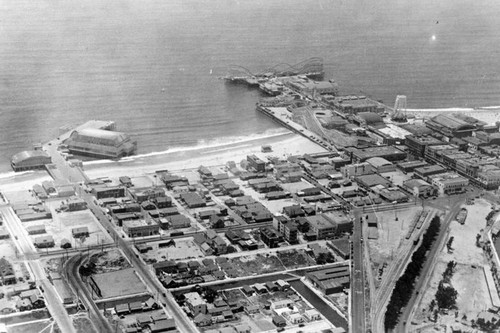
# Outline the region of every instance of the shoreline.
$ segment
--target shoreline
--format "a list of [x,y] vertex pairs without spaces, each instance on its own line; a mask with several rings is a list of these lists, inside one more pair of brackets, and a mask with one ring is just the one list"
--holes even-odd
[[[156,153],[133,156],[116,161],[110,160],[97,160],[84,163],[83,170],[89,178],[109,177],[116,178],[123,176],[135,177],[153,173],[158,170],[167,170],[175,172],[180,172],[197,168],[201,165],[209,166],[221,166],[232,160],[237,164],[251,154],[268,157],[272,156],[284,158],[290,155],[297,155],[306,153],[325,152],[324,148],[304,137],[291,131],[287,131],[270,136],[253,138],[234,142],[223,143],[211,146],[188,147],[184,150],[167,151]],[[18,173],[11,171],[0,174],[0,192],[4,192],[32,189],[33,185],[38,184],[46,180],[53,180],[45,170],[38,170]],[[272,153],[262,153],[260,147],[264,144],[272,146]]]

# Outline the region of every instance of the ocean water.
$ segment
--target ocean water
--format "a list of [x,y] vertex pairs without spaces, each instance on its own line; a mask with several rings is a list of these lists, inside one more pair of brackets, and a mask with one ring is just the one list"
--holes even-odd
[[9,171],[9,159],[15,153],[57,136],[59,126],[79,124],[89,119],[114,120],[119,130],[132,134],[138,140],[139,154],[160,153],[168,149],[215,145],[238,140],[247,135],[271,136],[281,133],[279,126],[254,110],[260,93],[245,86],[227,84],[216,78],[225,74],[229,65],[238,64],[257,72],[280,62],[293,64],[314,56],[324,58],[326,77],[338,81],[344,92],[366,94],[392,105],[397,94],[406,94],[410,108],[480,107],[500,104],[500,1],[428,0],[417,1],[395,0],[368,1],[364,0],[282,0],[278,1],[198,0],[0,0],[0,172]]

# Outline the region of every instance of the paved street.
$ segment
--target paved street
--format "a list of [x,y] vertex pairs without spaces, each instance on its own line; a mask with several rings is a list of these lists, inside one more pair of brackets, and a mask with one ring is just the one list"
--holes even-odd
[[364,263],[364,249],[363,251],[364,242],[362,234],[362,224],[360,220],[361,215],[359,210],[354,210],[354,224],[352,240],[353,245],[352,264],[352,270],[351,287],[352,293],[351,298],[352,305],[351,307],[352,321],[351,332],[366,332],[365,303],[365,294]]
[[43,294],[47,308],[63,333],[76,333],[71,319],[63,305],[54,287],[47,278],[43,268],[38,258],[39,257],[31,240],[21,222],[10,207],[1,207],[0,211],[4,217],[4,221],[11,234],[15,236],[13,240],[21,256],[24,256],[25,260],[32,272],[36,283],[43,290]]

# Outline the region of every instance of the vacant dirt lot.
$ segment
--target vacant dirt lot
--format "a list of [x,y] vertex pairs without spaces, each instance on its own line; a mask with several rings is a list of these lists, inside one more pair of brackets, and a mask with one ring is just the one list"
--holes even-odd
[[[429,305],[434,298],[443,273],[449,261],[456,261],[457,265],[451,281],[452,286],[458,291],[457,300],[458,316],[460,320],[465,314],[469,320],[476,318],[479,312],[486,310],[492,306],[483,268],[489,273],[490,268],[485,257],[482,249],[476,246],[476,236],[486,225],[485,219],[491,208],[490,204],[483,200],[477,200],[474,205],[465,206],[468,211],[464,226],[455,221],[451,222],[448,239],[453,236],[452,249],[449,253],[445,245],[440,253],[429,284],[424,288],[425,292],[414,317],[418,323],[427,321]],[[454,323],[456,314],[452,310],[449,315],[442,315],[437,323],[444,324]]]
[[160,248],[159,244],[163,242],[152,243],[148,243],[154,248],[146,253],[142,254],[143,258],[146,260],[156,259],[158,261],[174,259],[180,260],[187,259],[199,258],[204,257],[204,254],[191,238],[187,238],[183,239],[175,239],[175,246],[164,247]]
[[240,276],[249,276],[280,271],[285,269],[285,268],[277,257],[272,255],[266,255],[259,254],[255,255],[244,256],[237,258],[231,258],[230,261],[238,272]]

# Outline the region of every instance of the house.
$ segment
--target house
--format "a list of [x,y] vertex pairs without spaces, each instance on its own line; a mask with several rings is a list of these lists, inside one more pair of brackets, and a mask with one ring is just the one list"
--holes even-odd
[[167,260],[159,262],[158,262],[152,265],[155,272],[157,275],[161,272],[169,273],[169,274],[177,272],[177,264],[172,260]]
[[153,297],[150,297],[149,299],[144,302],[143,310],[147,311],[154,310],[158,308],[158,304],[156,302]]
[[260,229],[261,240],[268,246],[271,248],[275,248],[279,246],[279,243],[283,241],[283,237],[282,234],[272,227],[265,227]]
[[267,290],[267,289],[265,285],[261,283],[258,283],[253,286],[254,288],[257,292],[257,293],[261,294],[269,292]]
[[245,295],[250,296],[254,294],[255,290],[250,287],[251,286],[245,285],[241,287],[241,289]]
[[225,279],[225,273],[219,270],[216,271],[211,274],[216,278],[216,279],[221,280]]
[[83,227],[79,227],[75,228],[72,229],[72,234],[73,238],[76,238],[89,237],[89,232],[88,227],[84,226]]
[[304,312],[304,316],[306,317],[308,321],[312,321],[321,320],[321,316],[319,312],[315,309],[309,309]]
[[279,289],[279,288],[275,283],[271,281],[267,281],[265,284],[266,288],[270,291],[278,291]]
[[188,266],[189,270],[194,271],[198,270],[201,265],[198,261],[194,260],[192,260],[188,262]]
[[290,314],[289,319],[292,324],[299,324],[304,322],[304,318],[298,313],[292,313],[294,314]]
[[202,314],[204,313],[199,313],[199,314],[195,316],[193,320],[196,326],[201,326],[199,327],[207,326],[212,324],[212,318],[210,315]]
[[130,312],[130,311],[128,303],[124,303],[126,304],[119,304],[115,305],[115,311],[118,316],[119,316],[131,313]]
[[47,248],[52,247],[55,245],[53,237],[50,235],[46,235],[48,236],[44,236],[36,237],[34,243],[35,247],[40,248]]
[[251,327],[249,325],[245,324],[241,324],[234,327],[237,333],[251,333]]
[[163,332],[174,331],[176,328],[175,320],[173,319],[168,319],[164,320],[158,321],[151,325],[150,326],[151,333],[158,333]]
[[20,311],[24,311],[31,310],[33,307],[31,302],[29,298],[25,298],[25,299],[18,300],[16,303],[16,308]]
[[276,280],[275,283],[281,291],[285,291],[289,289],[290,289],[290,287],[289,283],[283,280]]
[[289,206],[283,207],[283,213],[289,217],[292,218],[301,217],[305,216],[305,212],[302,209],[300,205],[293,205]]
[[234,316],[232,311],[228,310],[222,312],[222,317],[223,315],[224,319],[229,320],[233,319]]
[[252,314],[260,312],[260,308],[259,305],[253,304],[249,305],[247,305],[244,309],[244,311],[248,314]]
[[281,300],[271,301],[271,309],[275,310],[284,308],[288,307],[293,306],[293,301],[292,301],[289,299],[285,299]]
[[285,327],[286,325],[286,321],[282,316],[278,315],[277,315],[272,318],[272,320],[273,324],[278,327]]

